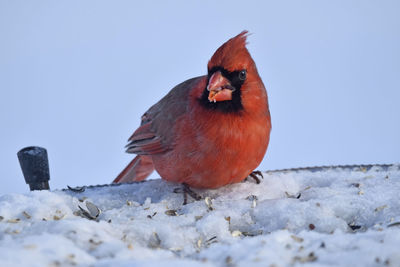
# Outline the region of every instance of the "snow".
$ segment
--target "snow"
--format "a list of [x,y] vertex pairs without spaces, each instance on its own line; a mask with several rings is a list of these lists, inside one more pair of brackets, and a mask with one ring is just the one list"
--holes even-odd
[[[317,171],[306,170],[267,172],[259,185],[252,180],[214,190],[194,190],[204,198],[196,202],[188,196],[188,204],[183,206],[183,194],[173,192],[179,185],[159,180],[152,180],[140,183],[101,187],[87,187],[84,192],[62,191],[37,191],[24,194],[7,194],[0,197],[0,266],[66,266],[70,265],[91,266],[301,266],[400,266],[400,197],[400,164],[387,167],[377,166],[370,168],[324,168]],[[79,207],[91,214],[97,212],[89,203],[96,205],[102,211],[95,221],[85,217]]]

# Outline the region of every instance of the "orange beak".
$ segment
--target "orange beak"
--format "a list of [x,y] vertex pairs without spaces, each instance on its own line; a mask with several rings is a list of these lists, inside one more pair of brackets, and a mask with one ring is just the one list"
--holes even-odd
[[208,100],[211,102],[215,102],[232,100],[232,93],[234,89],[231,85],[228,79],[223,76],[220,71],[217,71],[210,77],[207,89],[209,92]]

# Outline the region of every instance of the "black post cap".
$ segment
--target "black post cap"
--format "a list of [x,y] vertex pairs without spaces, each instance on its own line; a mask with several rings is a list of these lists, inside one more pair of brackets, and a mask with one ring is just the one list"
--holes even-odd
[[49,168],[48,157],[46,149],[40,147],[32,146],[21,149],[17,154],[21,167],[26,183],[29,184],[31,191],[38,190],[49,190],[49,185],[48,181],[50,180]]

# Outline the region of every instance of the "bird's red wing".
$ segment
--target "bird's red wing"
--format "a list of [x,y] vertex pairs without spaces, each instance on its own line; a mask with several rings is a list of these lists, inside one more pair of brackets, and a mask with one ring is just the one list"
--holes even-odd
[[141,125],[133,134],[129,139],[126,148],[128,153],[132,153],[140,155],[151,155],[165,152],[171,149],[173,145],[175,136],[173,127],[178,119],[187,114],[189,94],[191,90],[201,82],[205,83],[206,76],[201,76],[186,81],[176,86],[164,97],[157,103],[150,108],[142,117]]
[[126,152],[141,155],[149,155],[164,152],[167,150],[167,147],[162,145],[161,137],[159,136],[151,130],[151,122],[148,122],[138,128],[130,138],[129,138]]

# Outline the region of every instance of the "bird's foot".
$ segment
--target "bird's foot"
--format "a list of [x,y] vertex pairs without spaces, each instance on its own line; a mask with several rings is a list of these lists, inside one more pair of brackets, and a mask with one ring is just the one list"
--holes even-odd
[[187,195],[188,195],[197,201],[202,199],[202,197],[192,190],[187,184],[183,183],[182,186],[182,188],[175,188],[173,192],[176,193],[183,193],[184,199],[183,205],[186,205],[187,203]]
[[260,178],[264,178],[261,172],[262,171],[253,171],[253,172],[249,174],[249,176],[244,179],[244,181],[248,181],[249,177],[251,177],[254,181],[255,179],[256,184],[260,184],[261,182]]

